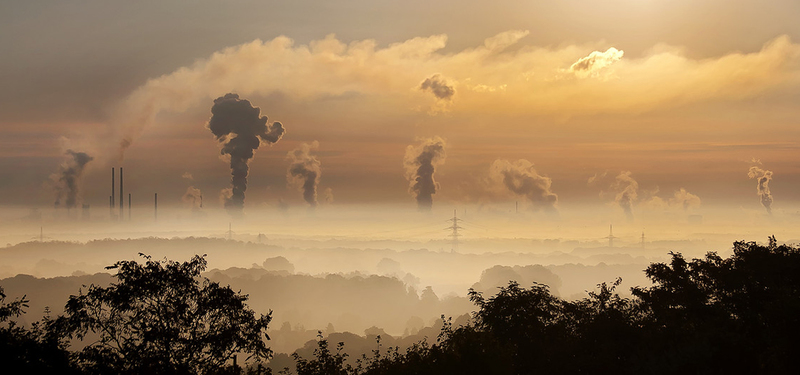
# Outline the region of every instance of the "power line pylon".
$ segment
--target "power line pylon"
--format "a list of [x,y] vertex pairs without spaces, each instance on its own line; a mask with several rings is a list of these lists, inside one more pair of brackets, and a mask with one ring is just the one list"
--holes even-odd
[[453,218],[447,221],[452,221],[452,225],[444,229],[451,231],[450,235],[452,243],[452,247],[451,252],[458,252],[459,238],[461,236],[458,232],[459,229],[464,229],[460,225],[459,227],[458,222],[464,220],[457,218],[457,213],[454,208],[454,214]]

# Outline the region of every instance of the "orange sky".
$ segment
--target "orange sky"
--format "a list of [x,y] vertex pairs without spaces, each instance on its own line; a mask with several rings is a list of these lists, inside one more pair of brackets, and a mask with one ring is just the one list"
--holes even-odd
[[[535,201],[542,187],[533,182],[533,196],[511,191],[491,165],[512,165],[532,181],[547,181],[546,192],[559,196],[556,206],[613,203],[626,188],[615,177],[628,170],[637,183],[633,206],[660,205],[667,211],[681,188],[703,203],[760,208],[755,182],[746,175],[752,165],[775,172],[769,184],[776,209],[800,202],[797,142],[800,89],[800,5],[794,1],[751,1],[569,0],[553,4],[513,1],[491,6],[470,1],[411,2],[400,7],[368,1],[312,2],[199,1],[188,9],[175,2],[143,2],[137,6],[90,1],[67,5],[60,2],[0,5],[0,46],[9,52],[1,67],[0,124],[6,135],[0,142],[1,203],[48,207],[54,201],[49,179],[57,171],[67,148],[94,155],[81,180],[83,201],[101,207],[107,203],[108,166],[125,165],[128,191],[148,196],[155,190],[176,206],[189,185],[214,198],[230,184],[228,164],[219,158],[219,145],[206,127],[214,98],[234,91],[286,127],[286,136],[272,147],[262,144],[252,161],[247,196],[249,204],[304,203],[296,186],[287,182],[287,153],[304,143],[319,142],[315,153],[321,164],[320,192],[330,187],[335,203],[413,202],[403,165],[405,149],[435,135],[446,140],[446,156],[433,177],[440,185],[433,202],[488,203],[522,199],[533,210],[543,208]],[[122,139],[133,140],[120,163],[118,145]],[[589,184],[590,177],[606,173],[606,182]]]

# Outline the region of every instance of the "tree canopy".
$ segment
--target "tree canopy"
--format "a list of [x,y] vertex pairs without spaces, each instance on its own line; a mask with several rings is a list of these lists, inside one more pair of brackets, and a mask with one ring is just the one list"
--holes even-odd
[[77,364],[88,373],[143,374],[215,374],[228,367],[233,355],[244,352],[253,361],[265,361],[272,353],[265,343],[267,326],[271,319],[271,314],[258,316],[246,306],[247,296],[199,276],[206,267],[205,257],[196,256],[187,262],[158,261],[142,254],[146,262],[121,261],[107,268],[116,270],[116,282],[108,287],[92,286],[69,299],[65,308],[65,315],[57,319],[56,329],[67,337],[92,341],[76,355]]
[[[672,254],[670,263],[653,263],[644,271],[653,282],[653,286],[632,288],[633,298],[624,298],[615,292],[622,279],[610,284],[602,283],[584,299],[571,302],[554,296],[546,285],[535,284],[526,289],[513,280],[495,295],[487,297],[472,289],[468,295],[478,309],[469,324],[455,328],[446,324],[437,342],[431,346],[423,342],[402,353],[389,351],[388,355],[363,358],[359,366],[353,366],[340,359],[342,374],[525,374],[540,373],[573,374],[583,373],[658,374],[692,373],[699,374],[795,374],[800,370],[796,357],[800,335],[800,250],[796,247],[778,244],[772,236],[766,246],[752,242],[735,242],[732,257],[724,259],[712,251],[702,259],[687,260],[680,254]],[[298,373],[302,375],[322,374],[314,362],[329,359],[324,352],[328,342],[321,338],[316,359],[298,361]]]

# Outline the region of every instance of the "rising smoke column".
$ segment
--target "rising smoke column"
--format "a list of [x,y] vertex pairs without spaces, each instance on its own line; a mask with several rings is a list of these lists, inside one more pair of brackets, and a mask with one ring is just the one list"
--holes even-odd
[[764,170],[756,166],[752,166],[749,170],[748,175],[749,178],[756,178],[758,183],[757,186],[757,193],[759,196],[762,204],[770,215],[772,214],[771,206],[774,201],[769,188],[769,183],[773,177],[773,172],[769,170]]
[[521,159],[513,163],[507,160],[499,159],[494,161],[490,170],[490,174],[496,181],[500,181],[509,191],[526,198],[531,202],[536,210],[542,209],[546,211],[552,212],[556,211],[556,206],[558,199],[557,195],[551,191],[551,186],[552,182],[550,178],[539,175],[534,168],[533,164],[526,160]]
[[404,166],[406,170],[406,177],[410,183],[409,192],[415,197],[420,210],[430,210],[432,207],[432,195],[436,193],[439,188],[439,184],[434,179],[435,167],[444,163],[446,156],[445,150],[446,144],[442,138],[437,137],[426,139],[422,139],[419,145],[410,145],[407,147],[404,159]]
[[198,189],[193,186],[187,188],[185,193],[182,197],[182,201],[188,205],[192,206],[192,210],[196,210],[200,208],[202,204],[202,192]]
[[615,197],[615,201],[624,211],[629,221],[633,219],[632,208],[633,204],[636,200],[638,195],[638,182],[633,179],[630,171],[622,171],[615,179],[614,187],[617,192]]
[[287,157],[291,163],[287,171],[287,180],[289,184],[298,188],[303,192],[303,198],[311,207],[315,207],[318,203],[317,198],[317,189],[321,175],[320,162],[315,156],[310,154],[312,149],[317,149],[319,144],[316,140],[310,144],[302,143],[299,148],[288,152]]
[[688,211],[689,208],[699,206],[701,202],[700,198],[696,195],[688,192],[685,188],[679,188],[681,189],[675,192],[673,197],[669,199],[669,206],[678,206],[682,207],[684,211]]
[[212,114],[207,126],[222,145],[221,154],[230,156],[231,177],[232,186],[229,191],[223,192],[225,208],[232,214],[240,216],[243,212],[245,193],[247,187],[248,163],[253,158],[255,151],[262,143],[273,144],[279,141],[285,132],[283,125],[279,122],[267,124],[268,118],[260,115],[260,108],[252,106],[248,100],[240,99],[238,95],[233,93],[229,93],[214,100],[214,104],[211,110]]
[[76,152],[72,150],[67,150],[65,154],[69,156],[59,167],[59,171],[51,176],[56,192],[56,198],[55,205],[60,206],[62,199],[68,209],[74,208],[77,204],[79,200],[79,185],[85,166],[94,158],[83,152]]

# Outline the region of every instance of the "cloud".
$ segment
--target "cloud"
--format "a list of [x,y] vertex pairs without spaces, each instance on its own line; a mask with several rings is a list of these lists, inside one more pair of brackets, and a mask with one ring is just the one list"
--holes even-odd
[[187,172],[184,172],[181,177],[188,180],[192,180],[194,179],[191,173]]
[[437,99],[442,100],[451,101],[455,93],[455,88],[450,84],[438,73],[437,73],[427,78],[420,84],[419,89],[423,91],[430,91]]
[[619,60],[623,57],[624,52],[613,47],[611,47],[604,52],[596,51],[591,52],[588,56],[581,58],[570,66],[568,69],[569,72],[573,73],[577,76],[583,78],[591,76],[597,76],[600,71],[608,67]]
[[409,192],[415,197],[419,210],[430,210],[432,207],[432,196],[441,188],[434,178],[435,170],[436,166],[443,164],[446,157],[446,144],[445,140],[439,137],[424,139],[420,139],[418,145],[409,145],[406,149],[404,160],[404,166],[406,171],[405,176],[410,181]]
[[[300,46],[284,35],[267,41],[258,40],[221,50],[173,72],[150,80],[135,90],[112,111],[110,142],[100,142],[115,150],[119,157],[147,127],[156,123],[160,112],[183,112],[216,97],[222,92],[237,92],[242,95],[268,95],[279,93],[289,100],[304,101],[355,94],[362,98],[375,97],[386,108],[418,108],[427,104],[420,90],[407,90],[421,87],[419,77],[430,77],[426,89],[441,98],[449,98],[452,86],[430,76],[430,71],[457,82],[469,82],[474,89],[459,92],[459,98],[448,110],[466,115],[520,116],[525,115],[562,117],[603,113],[634,113],[711,100],[738,100],[758,95],[766,91],[800,83],[800,46],[784,36],[772,40],[759,51],[748,53],[737,52],[700,60],[687,57],[678,49],[660,49],[642,57],[621,59],[622,51],[606,47],[605,52],[596,44],[549,47],[521,46],[511,49],[526,35],[527,31],[508,31],[489,38],[482,45],[453,52],[440,52],[446,45],[447,35],[419,37],[382,47],[372,39],[344,43],[332,35]],[[565,70],[577,76],[592,76],[613,66],[614,78],[606,80],[564,79]]]
[[559,197],[551,191],[552,180],[548,177],[540,176],[534,168],[533,164],[526,160],[522,159],[512,162],[502,159],[496,159],[490,167],[490,174],[491,178],[501,184],[507,189],[516,195],[524,197],[530,202],[535,210],[555,211]]

